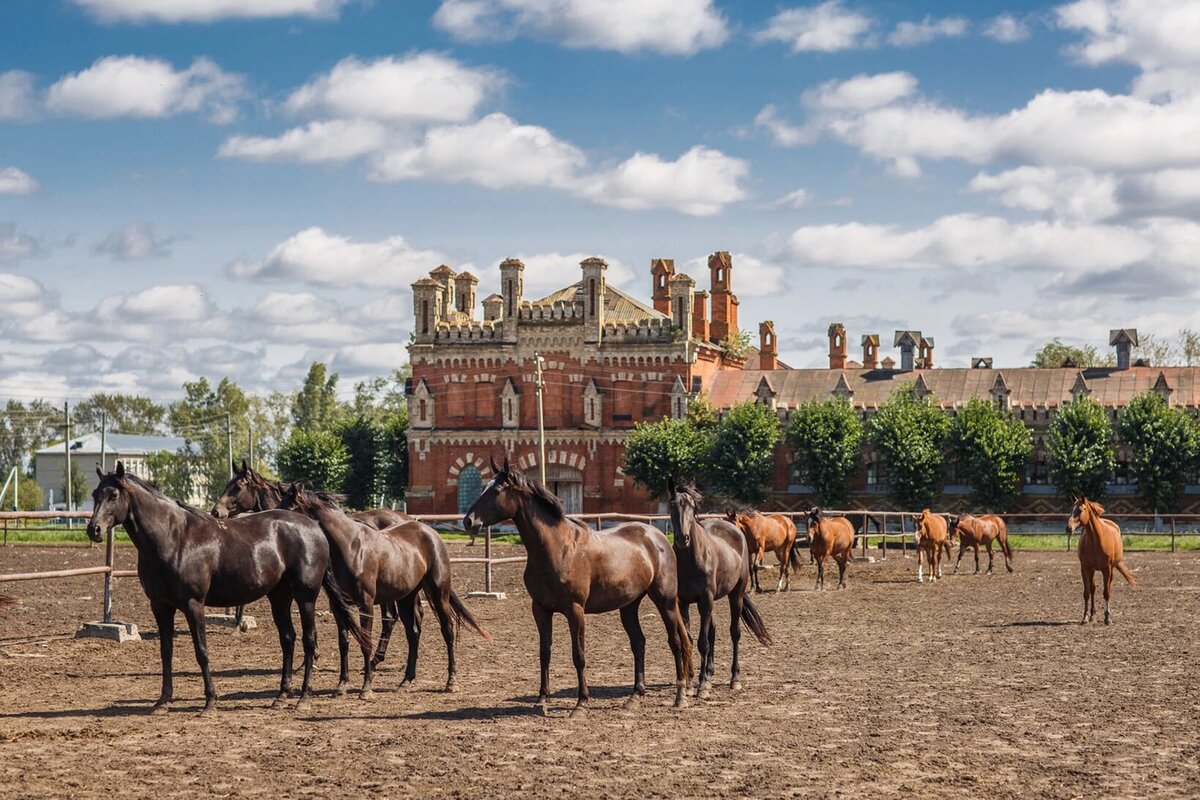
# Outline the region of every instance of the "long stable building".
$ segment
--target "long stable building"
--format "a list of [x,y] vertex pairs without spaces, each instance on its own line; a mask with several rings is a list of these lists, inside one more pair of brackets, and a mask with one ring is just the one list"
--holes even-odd
[[[635,423],[685,415],[689,400],[703,394],[719,411],[748,400],[771,406],[785,427],[801,402],[836,397],[848,399],[865,419],[900,387],[924,395],[950,415],[973,398],[984,398],[1015,413],[1030,429],[1036,446],[1023,489],[1021,510],[1050,512],[1064,508],[1050,481],[1046,439],[1051,418],[1062,405],[1087,394],[1107,409],[1115,423],[1120,409],[1136,394],[1156,390],[1172,404],[1194,409],[1200,406],[1200,368],[1146,366],[1132,360],[1136,330],[1112,330],[1109,343],[1117,349],[1114,368],[994,368],[991,358],[974,358],[970,368],[936,368],[935,341],[918,331],[895,331],[892,342],[900,361],[880,355],[881,338],[876,332],[861,336],[861,360],[850,359],[847,331],[838,322],[828,327],[829,367],[795,370],[779,362],[773,323],[760,322],[757,350],[739,342],[738,301],[732,289],[734,265],[728,252],[709,257],[709,290],[701,290],[667,258],[651,261],[651,302],[648,306],[606,283],[606,262],[594,257],[580,263],[580,279],[542,299],[523,298],[523,263],[513,258],[499,264],[501,291],[482,300],[482,319],[475,318],[477,277],[442,265],[413,285],[415,329],[410,349],[410,510],[417,513],[460,513],[476,498],[489,473],[489,455],[508,458],[530,472],[538,468],[535,352],[543,357],[547,481],[571,512],[655,512],[660,505],[620,471],[625,442]],[[793,510],[810,506],[812,497],[786,443],[777,449],[771,507]],[[887,467],[867,445],[853,489],[853,506],[887,509]],[[1120,445],[1109,505],[1115,512],[1142,510]],[[969,494],[950,465],[942,508],[967,508]],[[1200,485],[1189,488],[1185,506],[1200,511]]]

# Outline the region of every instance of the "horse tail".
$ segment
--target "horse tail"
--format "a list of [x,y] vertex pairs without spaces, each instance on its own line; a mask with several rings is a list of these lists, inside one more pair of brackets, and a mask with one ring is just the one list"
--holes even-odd
[[692,654],[693,646],[693,642],[688,627],[684,622],[678,601],[676,601],[676,610],[677,630],[680,637],[680,646],[683,663],[683,671],[685,676],[691,676],[693,672]]
[[793,540],[789,555],[790,566],[794,569],[800,569],[802,564],[800,553],[801,545],[797,535]]
[[3,593],[0,593],[0,611],[16,605],[18,601],[17,597]]
[[741,615],[741,620],[763,645],[769,646],[773,644],[773,640],[766,629],[764,621],[758,609],[749,597],[744,597]]
[[1001,544],[1005,554],[1010,561],[1014,559],[1013,551],[1008,541],[1007,532],[1002,529],[1000,537],[1000,544]]
[[1114,568],[1119,571],[1131,587],[1136,586],[1136,582],[1132,574],[1124,564],[1123,561],[1118,561],[1114,563]]
[[457,621],[466,624],[487,641],[492,642],[493,638],[492,634],[479,623],[457,594],[451,589],[449,592],[449,600]]
[[349,630],[364,652],[370,652],[372,645],[370,634],[363,629],[356,615],[352,610],[348,597],[340,587],[331,567],[327,567],[323,580],[323,588],[329,600],[331,610],[340,629]]

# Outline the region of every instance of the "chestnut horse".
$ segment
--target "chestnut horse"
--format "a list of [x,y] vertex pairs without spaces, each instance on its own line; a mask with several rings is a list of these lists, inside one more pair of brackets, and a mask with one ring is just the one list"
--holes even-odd
[[673,535],[673,544],[679,572],[679,603],[684,622],[688,625],[688,607],[695,603],[700,615],[698,644],[701,660],[696,696],[702,699],[707,697],[715,663],[714,654],[715,625],[712,619],[714,602],[728,596],[730,612],[730,633],[732,646],[731,691],[741,689],[739,659],[740,623],[744,622],[764,646],[772,643],[758,610],[746,594],[750,580],[750,555],[747,539],[737,527],[722,519],[696,520],[696,510],[703,498],[693,485],[678,485],[670,496],[669,505]]
[[956,575],[964,553],[968,546],[973,547],[975,560],[975,574],[980,573],[979,548],[981,544],[987,548],[988,564],[987,573],[993,573],[993,542],[997,543],[1004,557],[1006,569],[1010,573],[1014,572],[1012,565],[1013,553],[1007,541],[1007,527],[1003,519],[996,515],[985,515],[977,516],[965,514],[957,517],[953,516],[949,519],[950,536],[959,536],[960,545],[954,571]]
[[187,621],[204,685],[206,713],[215,708],[216,694],[209,668],[204,606],[240,605],[268,596],[283,655],[280,690],[274,704],[280,705],[290,692],[295,636],[291,607],[293,600],[299,606],[304,654],[304,675],[298,709],[308,705],[312,669],[316,654],[315,601],[324,587],[339,626],[356,636],[365,648],[371,644],[343,600],[334,570],[345,566],[331,550],[319,526],[301,515],[285,511],[272,511],[224,521],[172,500],[152,484],[126,472],[120,460],[114,472],[105,474],[97,467],[100,480],[93,494],[94,509],[86,531],[92,542],[100,542],[115,525],[123,525],[138,552],[137,573],[158,625],[163,688],[153,710],[164,713],[173,696],[172,660],[175,614],[181,610]]
[[[408,638],[408,660],[402,687],[408,686],[415,679],[420,630],[415,621],[418,596],[424,590],[439,621],[448,656],[448,670],[445,691],[454,692],[456,675],[455,622],[464,622],[486,640],[491,641],[492,635],[479,624],[452,588],[448,553],[445,544],[435,530],[421,522],[411,521],[378,531],[345,515],[330,495],[307,490],[293,483],[285,491],[279,508],[298,511],[316,521],[328,539],[332,551],[343,557],[334,561],[334,573],[348,595],[358,606],[364,629],[369,635],[373,623],[374,605],[396,604]],[[369,641],[363,646],[364,676],[360,697],[368,700],[372,695],[373,660]],[[348,683],[347,661],[348,639],[344,634],[340,639],[340,668],[339,691]]]
[[775,592],[790,588],[790,568],[799,569],[802,563],[794,549],[797,533],[795,523],[788,517],[781,514],[765,515],[753,510],[736,511],[731,509],[726,512],[726,519],[738,527],[747,538],[751,548],[751,573],[753,589],[757,592],[762,591],[759,581],[758,571],[762,568],[765,552],[769,550],[774,551],[779,564],[780,573]]
[[922,565],[922,553],[930,571],[930,583],[934,582],[942,576],[942,551],[949,553],[949,538],[947,522],[943,516],[931,513],[930,509],[926,508],[915,519],[915,529],[914,536],[916,541],[918,563],[917,578],[918,582],[923,582]]
[[1115,522],[1101,518],[1104,510],[1100,505],[1081,497],[1075,501],[1066,526],[1068,536],[1079,528],[1083,529],[1078,548],[1084,593],[1084,610],[1081,624],[1085,624],[1095,617],[1095,571],[1101,571],[1104,583],[1104,624],[1111,624],[1110,601],[1114,570],[1120,572],[1131,587],[1137,584],[1123,561],[1123,542],[1119,527]]
[[636,705],[645,694],[644,675],[645,639],[638,616],[641,600],[648,595],[663,621],[676,669],[675,708],[685,707],[685,677],[692,673],[690,636],[680,613],[678,566],[672,546],[663,532],[644,523],[626,523],[605,531],[594,531],[567,516],[559,499],[538,482],[528,478],[506,460],[502,468],[492,462],[493,477],[464,517],[464,527],[471,529],[512,519],[528,552],[523,581],[532,600],[532,612],[539,634],[540,685],[536,708],[548,715],[549,677],[554,613],[565,615],[571,635],[573,661],[577,673],[578,699],[572,716],[585,714],[590,697],[585,675],[586,659],[585,635],[586,615],[618,610],[634,655],[634,688],[626,706]]
[[824,570],[826,561],[832,556],[839,568],[839,589],[847,588],[846,571],[852,555],[855,534],[853,524],[843,517],[825,517],[819,508],[815,507],[808,512],[807,523],[807,530],[810,540],[810,550],[818,571],[815,590],[824,590]]

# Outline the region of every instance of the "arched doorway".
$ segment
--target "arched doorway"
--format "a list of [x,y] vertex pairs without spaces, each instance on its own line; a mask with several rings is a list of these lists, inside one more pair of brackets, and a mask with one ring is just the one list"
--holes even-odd
[[457,496],[458,514],[465,514],[479,497],[482,492],[483,483],[480,471],[473,465],[468,465],[462,469],[458,477]]
[[547,486],[562,502],[567,514],[582,514],[583,484],[582,472],[567,466],[558,464],[546,464],[546,480]]

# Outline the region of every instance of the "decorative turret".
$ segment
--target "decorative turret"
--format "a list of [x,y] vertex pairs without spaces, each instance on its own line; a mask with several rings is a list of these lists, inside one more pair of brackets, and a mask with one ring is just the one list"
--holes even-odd
[[760,353],[759,368],[766,370],[775,370],[778,366],[777,342],[773,322],[768,320],[760,323],[759,333],[760,339],[759,349]]
[[501,294],[503,301],[503,313],[502,318],[505,324],[506,338],[515,338],[518,319],[518,313],[523,295],[523,278],[524,264],[517,258],[508,258],[501,262],[500,266],[501,278]]
[[585,329],[584,340],[591,343],[599,342],[604,325],[605,309],[607,263],[600,257],[585,258],[581,263]]
[[439,311],[439,315],[441,319],[447,319],[450,311],[449,305],[453,302],[453,280],[455,276],[454,270],[447,265],[443,264],[431,271],[430,277],[442,287],[443,291],[441,296],[443,305]]
[[482,303],[484,311],[484,321],[496,321],[502,319],[503,315],[504,300],[501,295],[493,293],[484,299]]
[[414,339],[416,343],[433,343],[437,325],[443,318],[444,300],[445,292],[441,283],[432,278],[424,278],[412,284],[414,308]]
[[708,300],[708,292],[703,290],[694,291],[693,318],[693,337],[702,341],[708,341],[709,337]]
[[732,257],[727,251],[718,251],[709,257],[710,280],[712,311],[710,330],[710,340],[719,344],[739,333],[737,315],[738,300],[731,290]]
[[670,305],[669,280],[675,275],[674,259],[652,259],[651,266],[653,308],[663,315],[671,316]]
[[921,337],[919,343],[919,353],[917,363],[917,369],[932,369],[934,366],[934,339],[931,337]]
[[878,368],[878,357],[880,342],[880,338],[878,334],[868,334],[862,336],[861,342],[863,354],[862,359],[863,368],[868,369],[874,369]]
[[846,368],[847,360],[847,343],[844,324],[840,323],[832,323],[827,330],[829,345],[829,368],[835,370],[841,370]]
[[1138,346],[1138,333],[1136,329],[1118,329],[1110,331],[1110,345],[1116,346],[1117,369],[1122,370],[1130,369],[1131,364],[1131,354],[1132,348]]
[[474,319],[474,309],[476,301],[476,287],[479,279],[469,272],[465,271],[454,277],[454,300],[455,310],[469,319]]
[[682,273],[674,276],[669,282],[669,294],[672,324],[682,331],[683,340],[686,341],[692,337],[693,306],[695,281],[687,275]]
[[897,330],[894,335],[894,347],[899,347],[901,351],[900,369],[906,371],[914,369],[916,351],[921,341],[921,331],[915,331]]

